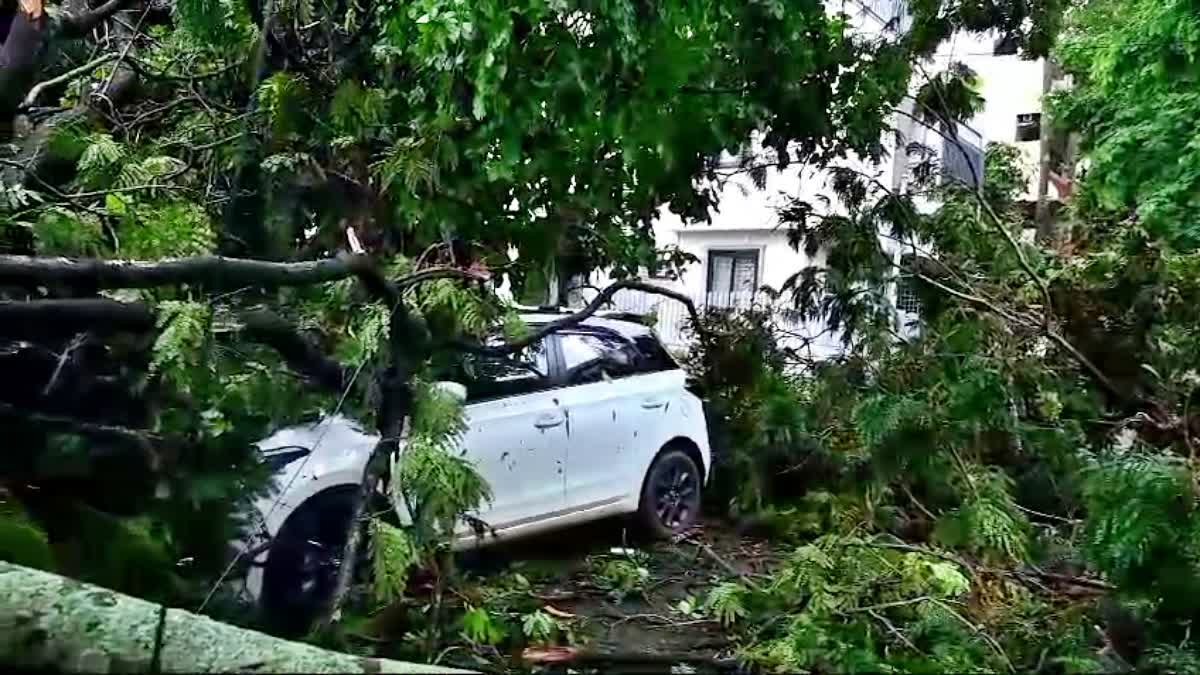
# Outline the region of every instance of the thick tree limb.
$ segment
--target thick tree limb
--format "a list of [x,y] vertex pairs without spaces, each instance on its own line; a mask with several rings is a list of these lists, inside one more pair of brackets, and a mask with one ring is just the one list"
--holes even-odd
[[397,289],[401,291],[427,281],[443,278],[456,278],[468,281],[482,282],[487,281],[488,277],[461,268],[445,267],[435,267],[419,271],[398,279],[394,284]]
[[500,345],[480,346],[460,343],[455,345],[464,350],[493,355],[509,355],[519,351],[543,339],[552,333],[578,325],[598,312],[621,290],[637,290],[670,298],[683,303],[688,310],[694,326],[703,340],[705,336],[698,311],[692,299],[685,294],[658,286],[635,280],[622,280],[614,283],[604,289],[584,308],[574,313],[549,322],[522,338]]
[[389,281],[370,258],[364,255],[354,255],[344,252],[339,254],[338,260],[344,260],[348,267],[371,295],[391,306],[399,302],[403,291],[425,282],[443,278],[455,278],[471,281],[486,281],[488,278],[468,270],[452,267],[434,267],[412,273],[394,281]]
[[462,673],[469,672],[444,667],[343,654],[218,622],[183,610],[172,609],[77,580],[0,561],[0,664],[50,672],[201,672],[356,673]]
[[[351,585],[361,552],[368,508],[379,484],[389,479],[391,457],[399,451],[400,445],[413,404],[412,382],[417,370],[427,357],[431,344],[425,323],[410,313],[397,294],[390,317],[388,340],[390,365],[377,375],[380,395],[377,418],[377,426],[380,436],[364,469],[360,483],[358,496],[333,593],[319,624],[319,630],[326,631],[338,620],[342,603]],[[394,290],[394,285],[387,284],[388,288]],[[374,268],[368,264],[362,269]]]
[[336,259],[343,264],[349,272],[356,276],[370,294],[391,307],[395,307],[400,301],[400,289],[386,278],[376,264],[367,256],[341,252]]
[[212,256],[170,259],[152,262],[90,259],[51,258],[10,255],[0,255],[0,284],[33,285],[61,284],[94,288],[145,288],[178,284],[202,284],[216,288],[233,288],[246,286],[269,287],[293,286],[332,281],[349,277],[359,265],[359,256],[345,256],[324,260],[286,263]]
[[[16,106],[23,99],[24,93],[34,78],[47,41],[47,20],[41,0],[22,0],[13,16],[7,37],[0,47],[0,125],[9,125]],[[7,134],[0,134],[1,139]]]
[[99,333],[130,332],[145,332],[155,328],[155,316],[148,306],[140,303],[127,303],[106,299],[57,299],[59,300],[0,301],[0,336],[7,338],[19,338],[63,334],[68,335],[88,331]]
[[101,6],[82,13],[64,16],[61,20],[61,36],[70,39],[81,37],[114,14],[133,5],[137,0],[110,0]]
[[0,417],[18,418],[29,421],[46,428],[64,431],[92,437],[113,439],[130,442],[144,448],[151,448],[154,443],[161,442],[161,437],[147,430],[131,429],[126,427],[87,422],[73,418],[51,415],[20,409],[7,403],[0,402]]
[[304,375],[324,389],[340,394],[351,380],[351,372],[341,364],[325,355],[318,347],[305,338],[289,323],[274,313],[267,310],[257,310],[241,315],[248,338],[271,347],[279,353],[292,369]]

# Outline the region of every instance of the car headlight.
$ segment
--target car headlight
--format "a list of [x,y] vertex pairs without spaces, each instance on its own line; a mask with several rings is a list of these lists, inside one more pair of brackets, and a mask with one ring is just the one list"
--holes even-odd
[[262,463],[266,465],[272,473],[277,473],[293,462],[307,456],[312,453],[310,449],[297,446],[284,446],[279,448],[263,449],[259,448],[259,453]]

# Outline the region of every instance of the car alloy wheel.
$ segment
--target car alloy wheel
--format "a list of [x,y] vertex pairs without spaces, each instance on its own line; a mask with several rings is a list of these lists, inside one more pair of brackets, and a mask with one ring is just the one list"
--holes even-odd
[[701,502],[701,474],[693,459],[679,449],[668,449],[658,456],[649,470],[642,492],[640,511],[642,524],[653,537],[668,538],[689,528],[698,519]]

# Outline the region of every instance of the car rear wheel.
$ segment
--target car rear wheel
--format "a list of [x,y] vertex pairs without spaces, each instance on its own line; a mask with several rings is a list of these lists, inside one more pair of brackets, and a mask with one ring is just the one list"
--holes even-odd
[[331,598],[341,564],[341,560],[357,496],[355,490],[339,490],[310,500],[288,519],[272,544],[265,568],[262,608],[268,625],[272,631],[284,636],[297,636],[306,633]]
[[659,454],[648,471],[643,485],[638,515],[641,527],[652,537],[663,539],[682,533],[694,525],[699,517],[701,502],[701,472],[693,459],[686,453],[677,449],[668,449]]

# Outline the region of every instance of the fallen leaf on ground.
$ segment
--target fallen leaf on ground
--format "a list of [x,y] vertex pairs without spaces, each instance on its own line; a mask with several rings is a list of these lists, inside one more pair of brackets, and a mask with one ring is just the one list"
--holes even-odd
[[524,649],[522,653],[522,659],[528,662],[535,663],[558,663],[571,660],[577,655],[578,651],[573,647],[529,647]]

